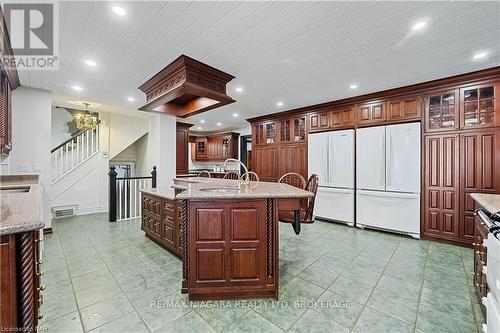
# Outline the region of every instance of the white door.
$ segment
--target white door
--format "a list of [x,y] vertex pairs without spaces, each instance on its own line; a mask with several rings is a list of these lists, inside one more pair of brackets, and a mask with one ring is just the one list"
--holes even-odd
[[420,140],[420,123],[412,123],[408,124],[391,125],[386,127],[386,190],[398,192],[420,193],[420,167],[421,163]]
[[400,193],[358,190],[356,196],[356,223],[360,225],[411,234],[415,236],[420,234],[420,194]]
[[308,169],[309,175],[313,174],[317,174],[319,177],[319,185],[328,185],[328,132],[311,134],[310,134],[308,138]]
[[349,223],[354,223],[354,190],[350,189],[340,189],[325,187],[319,187],[317,191],[315,202],[314,211],[313,213],[316,217],[331,220]]
[[338,131],[330,132],[329,137],[329,186],[334,187],[352,189],[354,188],[354,130],[344,130]]
[[385,190],[385,126],[364,128],[356,130],[356,146],[357,168],[357,183],[356,187],[359,189],[374,190]]

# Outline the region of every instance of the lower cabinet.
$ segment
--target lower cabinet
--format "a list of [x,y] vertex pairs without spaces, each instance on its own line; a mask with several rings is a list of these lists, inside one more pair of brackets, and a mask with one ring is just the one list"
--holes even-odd
[[261,181],[276,182],[283,174],[290,172],[295,172],[300,174],[307,179],[307,143],[296,143],[294,144],[285,144],[262,148],[256,148],[252,151],[253,163],[252,162],[253,171],[257,173]]
[[142,211],[142,219],[141,228],[148,237],[178,257],[182,256],[182,227],[181,223],[182,211],[182,207],[180,201],[176,200],[171,200],[146,194],[143,194],[142,199],[143,206]]
[[20,233],[10,234],[0,236],[0,282],[1,286],[0,299],[0,331],[18,331],[35,332],[38,324],[38,320],[43,317],[40,311],[40,307],[43,302],[42,291],[46,288],[40,282],[40,277],[44,274],[41,270],[41,257],[39,248],[40,238],[40,232],[37,230]]
[[486,309],[482,302],[482,297],[486,297],[489,290],[487,283],[486,276],[483,272],[483,267],[486,266],[487,260],[487,248],[483,245],[483,241],[487,236],[489,231],[486,225],[481,220],[478,216],[477,218],[476,216],[474,224],[474,240],[473,244],[474,252],[474,274],[473,281],[476,292],[477,297],[482,310],[484,315],[486,316]]
[[255,148],[252,152],[253,163],[252,161],[253,170],[259,177],[260,181],[267,181],[272,182],[277,180],[277,158],[278,160],[277,151],[277,146],[274,145],[270,147]]

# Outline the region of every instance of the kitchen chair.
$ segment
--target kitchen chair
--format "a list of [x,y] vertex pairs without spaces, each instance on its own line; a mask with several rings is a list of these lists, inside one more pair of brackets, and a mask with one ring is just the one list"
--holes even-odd
[[303,222],[309,224],[314,223],[314,217],[313,213],[316,195],[318,187],[319,179],[318,175],[314,174],[310,176],[310,177],[305,187],[305,190],[313,193],[315,195],[313,197],[302,199],[301,206],[300,210],[290,211],[279,211],[278,213],[280,222],[291,223],[294,230],[296,234],[300,234],[300,226]]
[[297,173],[291,172],[284,174],[278,181],[278,183],[285,183],[298,188],[303,189],[306,187],[306,182],[305,178],[301,175]]
[[199,172],[197,176],[197,177],[206,178],[211,178],[211,176],[210,172],[209,172],[205,170],[204,170],[200,172]]
[[245,180],[247,175],[248,174],[250,182],[251,181],[260,181],[259,177],[256,173],[252,171],[249,171],[240,176],[240,180]]
[[223,179],[238,180],[240,177],[239,173],[238,173],[235,171],[231,171],[227,172],[224,176]]

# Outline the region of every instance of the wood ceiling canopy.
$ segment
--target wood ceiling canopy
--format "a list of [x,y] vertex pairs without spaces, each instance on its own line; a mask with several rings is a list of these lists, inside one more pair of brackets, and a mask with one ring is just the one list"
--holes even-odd
[[235,77],[189,57],[182,55],[175,60],[138,88],[146,94],[146,104],[138,109],[142,111],[146,111],[164,113],[184,118],[235,102],[231,97],[226,94],[226,84]]

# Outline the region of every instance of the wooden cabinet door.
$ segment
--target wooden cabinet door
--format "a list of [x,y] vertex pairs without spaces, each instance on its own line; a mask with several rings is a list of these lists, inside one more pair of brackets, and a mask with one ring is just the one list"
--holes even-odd
[[491,84],[476,85],[460,89],[460,128],[463,129],[475,128],[496,127],[500,127],[500,83],[493,83]]
[[470,197],[469,193],[500,193],[500,129],[496,130],[483,130],[460,134],[461,158],[460,187],[460,238],[471,245],[474,240],[474,200]]
[[339,128],[353,128],[355,124],[355,117],[356,111],[354,106],[347,106],[347,107],[336,109],[331,111],[331,127],[336,129]]
[[17,304],[17,279],[20,278],[16,276],[16,234],[0,235],[0,238],[0,296],[0,308],[1,312],[0,321],[0,328],[5,329],[17,327],[17,311],[22,306]]
[[[289,145],[285,148],[286,154],[285,152],[286,158],[286,173],[290,172],[294,172],[300,174],[307,179],[307,144],[298,144],[296,145]],[[280,163],[280,161],[277,162]]]
[[276,174],[276,178],[278,179],[282,176],[288,172],[287,169],[287,159],[288,161],[287,155],[288,151],[287,146],[289,145],[281,145],[281,146],[277,148],[277,158],[276,165],[277,169]]
[[207,140],[207,146],[208,150],[207,157],[209,159],[219,159],[221,154],[220,152],[219,154],[219,143],[220,145],[219,138],[217,137],[208,137]]
[[459,96],[457,89],[450,89],[452,90],[439,91],[430,93],[424,97],[424,117],[425,127],[424,125],[425,132],[431,132],[454,131],[458,129],[459,117]]
[[277,175],[277,159],[276,161],[277,153],[277,147],[261,147],[263,148],[253,149],[252,155],[253,161],[253,171],[257,173],[261,181],[276,181]]
[[196,160],[206,160],[208,156],[207,138],[196,138],[195,143],[195,152]]
[[189,142],[188,133],[187,129],[177,129],[176,134],[176,174],[184,174],[188,172],[188,146]]
[[423,235],[450,240],[458,240],[459,236],[459,173],[460,169],[459,164],[459,134],[442,134],[440,135],[425,136],[424,153],[424,174]]
[[386,107],[385,102],[368,102],[370,103],[365,103],[358,106],[357,115],[358,113],[358,125],[372,125],[381,124],[386,121]]
[[309,114],[309,132],[319,131],[324,130],[326,130],[330,128],[330,113],[326,111],[325,112],[321,112]]
[[421,106],[422,108],[421,98],[418,96],[411,96],[407,97],[391,100],[387,102],[387,122],[395,122],[417,120],[421,119]]

